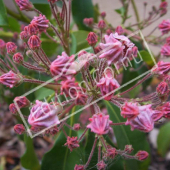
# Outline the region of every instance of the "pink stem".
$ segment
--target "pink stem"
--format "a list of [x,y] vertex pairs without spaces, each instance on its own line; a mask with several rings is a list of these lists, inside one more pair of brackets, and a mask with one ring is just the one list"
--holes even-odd
[[81,140],[82,140],[86,133],[88,129],[87,127],[81,136],[78,140],[79,143]]

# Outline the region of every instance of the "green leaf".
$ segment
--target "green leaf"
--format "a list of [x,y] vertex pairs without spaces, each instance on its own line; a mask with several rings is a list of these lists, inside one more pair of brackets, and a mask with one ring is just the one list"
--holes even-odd
[[123,17],[125,13],[125,9],[126,8],[122,7],[118,9],[115,9],[115,13],[116,12],[122,16]]
[[54,91],[53,90],[42,87],[42,88],[39,89],[35,91],[35,94],[36,100],[44,100],[44,98],[48,98]]
[[20,25],[16,19],[12,17],[8,17],[9,28],[8,26],[8,28],[12,31],[16,32],[20,32],[21,30],[20,29]]
[[83,31],[77,31],[73,32],[73,34],[76,40],[76,44],[77,48],[76,46],[76,52],[80,52],[79,51],[88,47],[89,47],[87,40],[86,41],[89,32],[85,31],[81,30]]
[[161,127],[158,135],[157,141],[158,151],[161,156],[165,157],[167,152],[170,147],[170,131],[169,133],[170,126],[170,122],[167,123]]
[[94,18],[94,10],[92,2],[92,0],[73,0],[72,3],[72,12],[73,18],[75,22],[80,30],[91,30],[91,29],[85,26],[83,22],[83,19],[86,18],[92,18],[90,17]]
[[71,40],[72,38],[71,46],[71,50],[70,51],[71,55],[76,53],[77,46],[76,43],[77,45],[76,38],[73,33],[72,35],[71,33]]
[[48,0],[29,0],[34,4],[48,4]]
[[[118,148],[122,150],[124,149],[125,145],[131,144],[133,146],[134,150],[132,154],[134,154],[140,150],[145,150],[148,152],[150,152],[148,142],[147,142],[145,133],[138,131],[137,130],[133,131],[130,130],[130,126],[113,126],[113,129],[116,137]],[[126,120],[120,116],[120,109],[113,104],[106,101],[105,102],[108,112],[109,116],[110,114],[110,119],[115,123],[125,122]],[[131,169],[140,170],[147,170],[149,165],[150,160],[149,158],[143,162],[140,162],[136,160],[125,160],[125,166],[127,170],[133,170]]]
[[40,165],[34,150],[33,144],[33,140],[28,136],[25,133],[24,138],[24,140],[27,148],[25,153],[21,158],[21,162],[22,166],[26,169],[35,170],[40,170]]
[[50,19],[52,12],[51,14],[51,10],[49,4],[34,4],[35,8],[42,12],[48,19]]
[[8,24],[7,14],[3,0],[0,0],[0,26],[7,26]]

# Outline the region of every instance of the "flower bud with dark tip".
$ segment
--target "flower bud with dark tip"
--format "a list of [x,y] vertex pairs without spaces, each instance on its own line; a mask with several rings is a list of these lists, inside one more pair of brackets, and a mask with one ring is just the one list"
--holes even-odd
[[9,109],[12,114],[16,115],[18,112],[16,107],[14,103],[13,103],[9,105]]
[[118,35],[122,35],[124,32],[123,28],[121,27],[123,26],[117,26],[116,31],[118,34]]
[[29,38],[28,42],[28,46],[29,44],[30,49],[35,50],[39,49],[41,45],[41,41],[39,37],[35,35],[33,35]]
[[28,33],[26,31],[22,31],[20,34],[20,38],[24,41],[27,41],[29,37]]
[[101,30],[105,29],[106,25],[105,21],[104,20],[100,20],[102,21],[99,21],[98,26],[99,29]]
[[101,12],[100,16],[103,18],[107,17],[106,16],[106,12]]
[[12,42],[10,42],[6,43],[6,45],[7,53],[12,55],[12,54],[16,53],[17,49],[17,48],[16,44]]
[[156,90],[159,95],[168,95],[169,91],[168,84],[164,81],[162,82],[157,86]]
[[95,46],[98,40],[97,41],[97,36],[94,32],[90,32],[88,35],[87,39],[86,39],[88,42],[90,46]]
[[14,130],[16,134],[17,132],[17,134],[21,135],[25,133],[25,126],[24,128],[23,124],[18,124],[14,126]]
[[31,106],[30,105],[30,101],[24,96],[18,96],[20,97],[15,97],[14,101],[16,102],[19,108],[23,108]]
[[20,10],[32,11],[34,7],[32,3],[28,0],[15,0],[16,4],[19,6]]
[[31,37],[33,35],[37,35],[39,31],[38,26],[36,24],[32,23],[33,24],[29,24],[28,27],[28,33]]

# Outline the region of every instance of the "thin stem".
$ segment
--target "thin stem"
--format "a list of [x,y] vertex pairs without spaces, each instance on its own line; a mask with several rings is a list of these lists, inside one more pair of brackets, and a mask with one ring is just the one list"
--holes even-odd
[[81,136],[78,140],[79,143],[81,140],[82,140],[86,133],[88,129],[89,128],[86,128]]
[[10,70],[11,70],[15,72],[11,67],[7,64],[0,58],[0,62]]
[[156,26],[146,37],[150,36],[158,27]]
[[36,54],[41,61],[44,65],[45,66],[49,69],[50,67],[49,66],[43,59],[39,54],[38,51]]
[[8,55],[6,55],[6,57],[11,64],[14,68],[16,71],[17,72],[19,72],[18,68],[16,66]]
[[63,127],[62,130],[64,134],[66,137],[67,139],[68,136],[65,130],[64,129]]
[[119,123],[111,123],[110,125],[116,126],[121,125],[125,125],[126,122],[121,122]]
[[69,125],[70,124],[65,123],[65,127],[66,125],[69,129],[74,130],[74,128]]
[[94,143],[89,157],[87,162],[84,167],[86,169],[88,166],[91,160],[94,153],[95,148],[97,143],[98,138],[96,137],[94,141]]
[[59,43],[57,41],[46,32],[45,31],[46,36],[56,43]]
[[[138,23],[140,23],[140,19],[136,5],[134,0],[131,0],[132,6],[135,13],[136,19]],[[140,29],[140,24],[138,24],[138,28]]]
[[140,84],[144,82],[146,80],[151,76],[151,73],[150,73],[147,75],[141,80],[133,86],[127,90],[119,94],[119,95],[123,95],[128,92],[135,88],[136,87]]
[[68,18],[67,14],[68,16],[67,11],[67,7],[65,1],[66,0],[62,0],[63,4],[63,7],[65,7],[65,11],[66,15],[65,13],[66,19],[65,21],[66,25],[66,29],[65,29],[67,33],[68,23]]
[[67,33],[68,31],[68,38],[69,36],[70,25],[71,15],[71,0],[69,0],[69,11],[68,24],[68,28]]
[[44,57],[47,62],[51,65],[51,62],[42,48],[40,48],[40,50]]
[[64,112],[59,115],[59,117],[60,119],[64,117],[68,112],[69,114],[69,112],[75,105],[75,103],[72,104],[64,110]]
[[100,138],[100,142],[101,141],[103,145],[107,152],[107,146],[103,137],[102,135]]
[[33,10],[37,13],[43,15],[38,9],[34,8]]
[[119,102],[113,99],[111,99],[111,102],[117,106],[120,107],[122,106]]
[[100,162],[101,158],[101,146],[98,146],[98,162]]
[[34,70],[42,72],[46,72],[46,70],[41,68],[39,68],[30,64],[26,62],[22,62],[24,63],[22,65],[28,69]]

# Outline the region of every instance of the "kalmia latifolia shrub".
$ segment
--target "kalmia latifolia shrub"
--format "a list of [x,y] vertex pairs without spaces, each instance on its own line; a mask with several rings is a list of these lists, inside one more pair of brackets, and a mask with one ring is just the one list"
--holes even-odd
[[[19,50],[14,42],[6,42],[0,38],[0,54],[5,58],[0,60],[3,65],[0,69],[0,83],[5,86],[12,88],[19,86],[23,83],[27,83],[41,85],[54,91],[55,100],[41,100],[29,101],[27,97],[23,96],[14,96],[14,103],[9,104],[9,109],[14,116],[19,116],[19,110],[25,108],[29,108],[29,115],[23,117],[28,125],[27,129],[22,123],[14,125],[14,131],[20,135],[27,134],[28,130],[33,134],[39,133],[45,135],[59,136],[60,132],[65,135],[65,143],[58,147],[66,147],[70,150],[69,154],[75,150],[80,149],[88,143],[91,143],[90,152],[85,162],[77,160],[73,170],[80,170],[91,169],[90,164],[94,155],[97,151],[98,157],[95,163],[95,169],[102,170],[109,169],[107,161],[117,159],[119,156],[124,158],[126,162],[130,159],[134,159],[138,161],[146,161],[149,155],[148,151],[142,150],[134,150],[130,142],[123,149],[119,149],[113,130],[116,127],[130,127],[131,131],[139,131],[147,133],[153,130],[155,124],[162,118],[170,118],[170,104],[167,100],[170,92],[170,76],[168,75],[170,71],[170,62],[164,61],[162,57],[170,57],[170,37],[167,37],[166,42],[162,47],[160,51],[161,57],[156,66],[150,69],[150,72],[130,87],[123,91],[120,90],[122,84],[121,77],[124,67],[130,67],[130,62],[135,62],[138,57],[138,48],[133,38],[129,38],[130,30],[120,25],[115,28],[108,24],[106,12],[101,12],[99,16],[100,20],[96,23],[96,19],[92,18],[84,18],[82,22],[90,30],[85,41],[89,44],[90,50],[83,49],[76,54],[71,54],[71,40],[70,36],[71,0],[67,1],[61,0],[63,5],[60,12],[58,5],[57,7],[58,0],[48,0],[53,16],[53,21],[55,20],[57,24],[55,27],[45,15],[35,8],[33,4],[28,0],[15,0],[16,4],[20,10],[31,11],[37,12],[35,17],[23,28],[19,38],[23,41],[24,53]],[[128,93],[152,77],[156,77],[163,81],[157,85],[154,92],[135,98],[131,98]],[[62,52],[55,54],[55,57],[50,58],[45,52],[42,47],[44,33],[54,42],[62,47]],[[158,8],[149,13],[148,21],[136,25],[143,27],[147,26],[148,22],[152,22],[152,17],[155,15],[163,16],[167,11],[167,2],[163,1]],[[48,76],[51,82],[41,81],[28,72],[27,76],[19,70],[23,67],[39,73]],[[70,125],[71,109],[86,108],[73,125]],[[101,99],[110,106],[114,106],[121,112],[116,112],[117,116],[121,116],[124,121],[117,122],[112,115],[115,113],[106,111],[107,105],[101,103]],[[166,19],[157,26],[163,35],[170,33],[170,20]],[[94,141],[88,141],[88,134],[93,135]],[[55,32],[55,37],[48,34],[49,30]],[[24,59],[26,55],[30,57],[33,61]],[[136,36],[135,39],[142,43],[140,37]],[[68,99],[60,101],[57,96]],[[68,129],[77,133],[68,133]],[[123,20],[128,18],[125,13]],[[143,5],[146,9],[147,2]],[[120,75],[115,71],[120,70]],[[124,141],[124,135],[120,140]],[[79,83],[81,78],[83,83]]]

